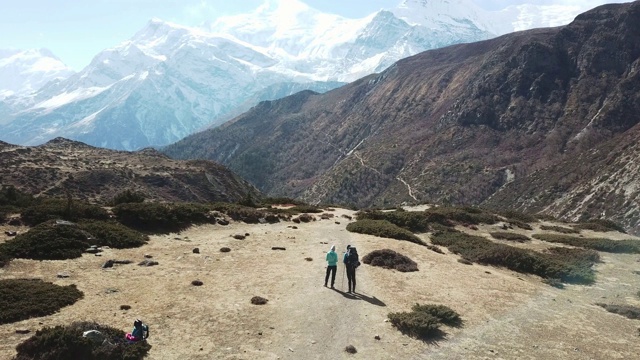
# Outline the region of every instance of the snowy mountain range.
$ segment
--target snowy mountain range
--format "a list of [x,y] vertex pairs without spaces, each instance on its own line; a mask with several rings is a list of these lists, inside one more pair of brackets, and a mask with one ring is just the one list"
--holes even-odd
[[[129,40],[96,55],[90,65],[73,75],[63,65],[51,66],[39,77],[11,80],[11,74],[0,72],[0,88],[4,95],[0,99],[0,140],[25,145],[36,145],[60,136],[103,147],[128,150],[166,145],[204,128],[217,125],[262,100],[279,98],[304,89],[323,92],[372,73],[381,71],[398,60],[422,51],[458,43],[482,40],[515,30],[566,23],[566,13],[533,6],[510,7],[500,12],[486,12],[469,0],[405,0],[396,9],[382,10],[361,19],[351,19],[318,11],[297,0],[268,1],[250,14],[223,17],[197,28],[191,28],[154,19]],[[0,51],[0,64],[11,57]],[[42,54],[41,59],[56,59],[50,54]],[[46,81],[60,76],[67,76],[64,80]],[[33,62],[32,73],[38,68],[38,61]]]
[[63,79],[72,75],[75,72],[69,68],[59,59],[47,49],[19,50],[6,50],[0,49],[0,100],[10,96],[16,96],[25,95],[39,89],[47,83],[56,79]]

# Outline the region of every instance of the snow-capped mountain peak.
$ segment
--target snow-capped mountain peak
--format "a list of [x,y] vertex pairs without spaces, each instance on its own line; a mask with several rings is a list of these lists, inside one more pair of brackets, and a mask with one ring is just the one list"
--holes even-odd
[[73,70],[69,68],[48,49],[32,49],[26,50],[4,49],[0,51],[0,99],[10,96],[23,96],[39,89],[47,83],[53,80],[66,78],[73,74]]

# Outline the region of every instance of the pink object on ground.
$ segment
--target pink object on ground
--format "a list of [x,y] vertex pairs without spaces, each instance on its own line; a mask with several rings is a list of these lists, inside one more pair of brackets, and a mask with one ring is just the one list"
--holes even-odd
[[127,333],[126,336],[126,340],[130,341],[134,341],[135,342],[141,340],[141,339],[134,336],[130,333]]

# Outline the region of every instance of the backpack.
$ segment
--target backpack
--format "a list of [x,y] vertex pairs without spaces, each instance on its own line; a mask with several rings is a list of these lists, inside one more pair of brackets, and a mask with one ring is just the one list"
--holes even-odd
[[346,264],[355,268],[359,267],[361,263],[359,261],[359,257],[357,251],[355,247],[351,247],[348,252],[347,255]]

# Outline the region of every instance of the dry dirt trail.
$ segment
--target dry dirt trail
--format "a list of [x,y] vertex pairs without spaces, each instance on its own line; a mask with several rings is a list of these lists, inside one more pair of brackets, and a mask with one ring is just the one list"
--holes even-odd
[[[35,277],[61,285],[76,284],[85,294],[83,299],[53,315],[0,326],[0,359],[10,359],[15,353],[14,347],[29,336],[14,333],[16,329],[36,329],[81,320],[92,320],[129,331],[133,320],[139,317],[151,326],[149,359],[555,359],[636,359],[640,351],[639,322],[609,313],[593,304],[597,302],[639,305],[640,276],[632,272],[640,269],[637,255],[601,254],[604,261],[596,266],[597,283],[592,286],[571,285],[562,291],[543,284],[539,278],[492,267],[460,264],[456,255],[439,254],[412,243],[350,233],[345,228],[349,221],[340,215],[354,212],[336,209],[333,219],[300,224],[290,222],[254,225],[233,222],[228,226],[211,225],[194,227],[180,234],[153,236],[149,244],[137,249],[105,250],[102,257],[88,256],[68,261],[38,261],[16,260],[0,271],[0,278]],[[341,256],[348,243],[357,246],[361,257],[373,250],[388,248],[406,255],[418,263],[419,272],[404,273],[363,265],[358,270],[357,296],[342,293],[343,268],[339,264],[335,291],[324,287],[325,253],[333,243]],[[465,322],[463,327],[455,329],[444,327],[445,337],[427,343],[404,336],[385,321],[389,312],[408,311],[413,303],[445,304],[460,313]],[[111,269],[100,269],[107,259],[142,261],[144,253],[152,255],[158,266],[117,265]],[[250,298],[257,295],[269,299],[268,305],[251,305]],[[525,246],[540,248],[550,245],[535,240]],[[343,350],[348,345],[354,345],[359,353],[352,355]],[[245,240],[235,240],[232,235],[249,233]],[[205,284],[197,288],[190,284],[196,278]],[[55,274],[65,271],[70,278],[58,279]],[[495,228],[483,225],[478,232],[485,233]],[[230,253],[219,252],[220,247],[230,247]],[[273,251],[274,246],[286,247],[286,251]],[[130,311],[119,310],[125,304],[132,306]],[[197,246],[200,254],[191,252]],[[609,237],[627,235],[605,234]]]

